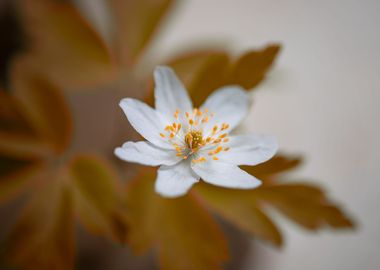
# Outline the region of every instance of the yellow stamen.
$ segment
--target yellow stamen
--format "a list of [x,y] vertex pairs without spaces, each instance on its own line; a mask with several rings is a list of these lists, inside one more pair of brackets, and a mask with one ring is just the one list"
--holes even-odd
[[160,133],[160,136],[163,138],[165,138],[165,135],[162,133]]
[[218,160],[218,157],[215,157],[214,155],[213,160]]
[[227,147],[223,149],[225,150],[223,151],[227,151],[231,148]]
[[224,143],[225,141],[225,143],[229,141],[228,137],[227,139],[226,137],[223,141]]

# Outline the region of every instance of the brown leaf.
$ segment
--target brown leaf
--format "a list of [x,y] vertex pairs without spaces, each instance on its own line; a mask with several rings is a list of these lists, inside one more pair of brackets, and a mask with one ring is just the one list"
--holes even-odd
[[268,161],[255,166],[241,166],[241,168],[263,181],[266,182],[278,175],[278,174],[287,172],[296,168],[302,163],[302,158],[299,156],[293,156],[282,154],[278,154]]
[[308,184],[282,184],[259,188],[253,191],[258,201],[269,204],[273,206],[300,225],[308,229],[313,230],[328,227],[340,229],[341,228],[352,228],[354,225],[350,218],[336,205],[327,198],[323,190],[315,186]]
[[172,67],[186,86],[189,93],[193,101],[195,107],[199,107],[214,90],[226,84],[226,81],[229,70],[229,64],[230,60],[228,55],[224,52],[204,50],[197,51],[178,56],[167,64]]
[[[7,257],[14,265],[23,269],[37,270],[54,269],[61,270],[73,269],[74,259],[74,231],[72,195],[62,182],[52,181],[45,181],[43,184],[38,186],[31,199],[9,237],[6,251]],[[59,177],[52,173],[51,177]]]
[[280,50],[280,46],[277,44],[273,44],[275,45],[270,45],[260,50],[255,51],[251,51],[243,55],[237,60],[232,69],[232,73],[230,76],[229,84],[236,84],[240,85],[246,89],[251,89],[258,85],[264,78],[269,69],[272,65],[278,54]]
[[78,87],[87,86],[104,82],[110,80],[115,74],[115,66],[108,49],[100,37],[82,17],[77,10],[68,4],[53,1],[39,0],[32,1],[23,0],[20,4],[21,15],[28,34],[32,42],[32,46],[30,49],[32,61],[37,69],[41,70],[50,76],[55,81],[62,85],[70,87]]
[[127,190],[127,202],[128,212],[130,219],[130,228],[129,241],[133,249],[138,252],[144,251],[151,247],[156,247],[158,251],[159,261],[162,269],[220,269],[221,262],[225,260],[227,255],[227,247],[222,233],[219,227],[208,213],[195,199],[191,194],[175,199],[166,199],[161,197],[155,193],[153,185],[155,177],[154,173],[150,169],[130,183]]
[[114,14],[114,18],[116,22],[116,44],[122,60],[126,64],[132,65],[139,58],[159,27],[162,21],[168,12],[174,1],[172,0],[142,0],[138,1],[126,0],[111,0],[110,5]]
[[71,116],[67,105],[61,91],[57,86],[53,84],[43,76],[35,71],[27,62],[20,61],[12,67],[12,83],[11,85],[12,93],[19,104],[19,109],[24,118],[33,129],[39,138],[44,143],[49,143],[55,153],[59,154],[66,149],[71,140],[72,126]]
[[41,162],[36,160],[26,159],[16,159],[0,155],[0,203],[2,203],[12,199],[17,196],[24,191],[29,188],[30,181],[38,172],[41,168]]
[[120,188],[117,175],[111,169],[104,161],[91,156],[81,155],[72,160],[69,168],[72,181],[72,186],[75,196],[75,202],[79,217],[82,222],[88,230],[94,233],[103,235],[108,237],[115,241],[124,242],[127,234],[125,211],[122,207],[122,201],[119,192]]
[[260,238],[268,241],[277,246],[282,246],[282,237],[277,227],[265,213],[257,202],[254,194],[249,190],[226,189],[210,185],[205,183],[197,184],[195,191],[199,194],[200,199],[214,211],[238,227]]

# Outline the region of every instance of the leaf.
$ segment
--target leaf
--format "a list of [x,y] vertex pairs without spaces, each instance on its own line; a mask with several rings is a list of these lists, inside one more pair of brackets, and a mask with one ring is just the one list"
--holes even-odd
[[121,55],[121,58],[123,62],[130,65],[135,63],[135,62],[142,54],[151,40],[153,36],[158,29],[162,21],[167,14],[173,4],[174,0],[142,0],[138,1],[126,0],[110,0],[110,6],[112,9],[117,29],[116,30],[116,44]]
[[252,191],[231,189],[226,189],[202,183],[196,186],[195,190],[199,195],[200,199],[214,211],[241,229],[250,233],[255,236],[268,241],[277,246],[282,246],[282,237],[277,227],[265,213],[261,208],[256,199]]
[[31,39],[32,45],[30,52],[31,61],[35,63],[35,67],[48,75],[61,85],[69,87],[79,87],[90,86],[109,81],[115,74],[115,65],[108,49],[100,37],[71,5],[52,1],[40,0],[31,1],[23,0],[20,5],[21,14],[27,33]]
[[11,87],[13,96],[19,103],[19,110],[23,116],[43,143],[49,143],[55,153],[59,154],[66,149],[71,140],[72,124],[71,115],[65,100],[59,88],[48,80],[43,76],[35,71],[25,62],[19,61],[12,69]]
[[26,159],[15,159],[0,155],[0,204],[10,200],[29,188],[29,184],[31,179],[36,175],[41,167],[40,162],[36,160]]
[[276,44],[270,45],[260,50],[247,52],[247,53],[243,55],[237,60],[232,69],[232,73],[230,76],[230,84],[237,84],[242,86],[243,88],[248,89],[254,88],[256,86],[264,79],[266,74],[276,58],[280,50],[280,46]]
[[337,206],[331,202],[326,196],[323,190],[315,186],[308,184],[296,184],[283,184],[263,187],[255,190],[255,196],[257,196],[258,200],[273,206],[286,215],[291,219],[300,225],[308,229],[313,230],[319,229],[325,227],[337,228],[337,229],[354,227],[354,225],[350,218]]
[[229,64],[230,60],[228,55],[225,52],[201,51],[195,54],[186,55],[168,64],[176,71],[178,75],[184,82],[194,103],[194,106],[199,107],[211,93],[214,90],[223,86],[227,83],[227,78],[229,70]]
[[227,247],[222,233],[219,227],[210,215],[198,202],[191,194],[175,199],[169,199],[163,198],[155,193],[153,185],[155,177],[151,169],[131,182],[127,189],[127,203],[130,225],[129,243],[134,250],[141,253],[154,246],[157,250],[160,264],[162,269],[220,269],[221,262],[225,260],[227,255]]
[[302,158],[298,156],[291,156],[283,154],[278,154],[266,162],[260,164],[255,166],[241,166],[241,168],[263,181],[266,182],[278,175],[278,174],[287,172],[296,168],[302,163]]
[[211,50],[198,50],[181,54],[168,61],[167,65],[171,66],[176,72],[187,88],[193,101],[195,106],[199,107],[211,93],[223,86],[230,85],[239,85],[247,90],[251,89],[258,85],[265,77],[270,68],[273,64],[277,56],[280,49],[280,45],[274,44],[258,50],[252,50],[241,56],[236,60],[232,60],[232,58],[227,52]]
[[48,146],[40,140],[24,116],[21,111],[21,106],[15,98],[1,90],[0,91],[0,153],[9,156],[21,158],[33,158],[39,156],[46,155],[50,150]]
[[16,266],[23,269],[34,270],[45,270],[52,269],[61,270],[73,269],[74,259],[74,230],[73,213],[72,194],[61,182],[53,181],[46,181],[41,185],[39,185],[17,223],[9,236],[6,248],[6,258]]
[[81,155],[73,159],[69,165],[69,169],[72,180],[72,186],[75,197],[75,202],[79,218],[88,230],[94,233],[104,235],[116,241],[125,242],[127,231],[126,222],[126,218],[122,203],[121,197],[119,193],[120,188],[116,174],[111,169],[104,161],[88,155]]
[[306,184],[277,184],[264,186],[251,190],[240,190],[226,189],[201,183],[203,184],[197,186],[195,190],[202,201],[213,210],[238,227],[256,236],[269,241],[278,246],[282,245],[282,237],[276,226],[266,214],[267,205],[273,206],[285,214],[289,218],[307,229],[313,230],[322,229],[328,226],[335,229],[352,228],[354,225],[350,218],[337,206],[328,199],[322,190],[314,186]]

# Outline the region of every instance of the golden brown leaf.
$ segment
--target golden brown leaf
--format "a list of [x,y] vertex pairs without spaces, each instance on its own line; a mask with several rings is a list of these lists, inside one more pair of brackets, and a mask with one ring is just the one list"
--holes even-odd
[[45,155],[51,151],[46,143],[41,141],[21,111],[21,104],[12,96],[0,89],[0,153],[8,156],[22,158],[32,158]]
[[265,213],[257,202],[255,197],[252,191],[231,189],[231,190],[218,187],[203,183],[196,185],[196,191],[199,195],[200,199],[214,211],[219,214],[224,218],[243,230],[247,231],[253,235],[270,242],[277,246],[281,246],[282,242],[282,237],[277,227]]
[[166,270],[183,269],[187,270],[194,269],[220,269],[221,262],[225,260],[227,255],[227,248],[223,235],[218,226],[207,211],[199,204],[191,194],[175,199],[166,199],[161,197],[155,193],[153,185],[155,176],[151,169],[130,183],[127,190],[127,207],[130,220],[130,228],[129,241],[133,249],[138,252],[144,251],[151,247],[157,248],[161,268]]
[[254,192],[257,200],[275,207],[294,221],[307,229],[314,230],[326,227],[337,228],[352,228],[354,225],[350,218],[336,205],[327,198],[323,190],[315,186],[308,184],[294,184],[284,184],[268,186],[256,189]]
[[354,225],[348,216],[337,206],[329,201],[322,190],[314,186],[307,184],[276,184],[263,186],[253,190],[240,190],[226,189],[205,184],[196,186],[196,191],[201,200],[212,209],[226,219],[240,228],[254,235],[269,241],[278,246],[282,244],[282,237],[276,226],[265,213],[268,205],[273,206],[282,212],[295,222],[308,229],[315,230],[324,228],[327,226],[338,229],[347,228],[352,228]]
[[[185,84],[196,107],[200,106],[211,93],[222,86],[231,85],[239,85],[248,90],[253,88],[259,84],[265,77],[276,58],[280,49],[280,45],[274,44],[259,50],[252,50],[241,56],[236,60],[232,60],[232,57],[226,52],[221,51],[203,50],[194,51],[181,54],[168,61],[167,64],[174,69],[179,77]],[[153,93],[147,100],[152,101]]]
[[240,57],[233,66],[229,81],[230,84],[236,84],[241,86],[246,89],[251,89],[258,85],[264,78],[269,69],[272,65],[278,54],[280,50],[280,46],[276,44],[274,45],[270,45],[260,50],[248,52]]
[[266,182],[278,175],[278,174],[287,172],[296,168],[300,165],[302,161],[301,157],[297,156],[291,156],[283,154],[278,154],[266,162],[260,164],[255,166],[241,166],[241,168],[263,181]]
[[214,90],[226,84],[226,80],[229,72],[229,66],[230,60],[227,53],[218,51],[201,50],[199,51],[193,52],[178,56],[168,63],[176,72],[179,77],[186,86],[189,93],[193,101],[195,107],[199,107]]
[[53,151],[58,154],[65,150],[71,140],[72,126],[71,116],[68,108],[60,89],[40,74],[34,71],[32,66],[29,66],[27,62],[20,61],[13,66],[12,73],[11,89],[14,97],[19,102],[19,109],[24,118],[33,129],[39,138],[44,143],[49,143]]
[[30,181],[38,172],[41,168],[41,164],[37,160],[25,159],[16,159],[0,155],[0,203],[5,202],[15,197],[24,191],[29,187]]
[[124,242],[127,234],[126,219],[122,206],[122,201],[119,193],[120,189],[117,176],[104,161],[91,156],[82,155],[75,158],[71,163],[69,168],[72,181],[72,186],[75,196],[75,203],[80,219],[89,231],[106,236],[116,241]]
[[[7,259],[11,261],[14,265],[23,269],[34,270],[48,270],[52,269],[63,270],[72,269],[74,261],[74,231],[72,195],[69,189],[60,181],[43,181],[40,185],[36,186],[36,190],[31,199],[9,237],[6,251]],[[53,173],[47,173],[52,177],[61,177]],[[58,179],[48,179],[52,180]]]
[[115,75],[115,66],[108,49],[100,37],[82,17],[77,10],[68,4],[51,1],[41,0],[32,1],[22,0],[19,5],[21,12],[22,18],[28,34],[32,41],[31,56],[36,68],[43,71],[61,85],[77,87],[93,85],[107,81]]
[[173,3],[173,0],[141,0],[137,1],[129,0],[111,0],[110,2],[116,23],[117,30],[116,35],[116,44],[123,63],[132,65],[143,52],[159,27],[163,19],[168,12]]

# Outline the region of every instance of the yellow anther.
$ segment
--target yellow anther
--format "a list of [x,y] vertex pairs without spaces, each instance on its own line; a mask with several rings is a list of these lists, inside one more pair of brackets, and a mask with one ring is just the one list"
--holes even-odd
[[158,134],[163,138],[165,138],[165,135],[162,133]]
[[216,154],[222,151],[223,149],[224,148],[220,146],[218,147],[217,148],[214,152]]
[[186,117],[187,118],[191,117],[190,116],[189,112],[187,112],[185,113]]
[[209,118],[207,117],[209,116],[207,116],[203,118],[201,122],[203,123],[207,123]]
[[214,138],[211,137],[207,137],[206,142],[208,143]]
[[219,138],[225,138],[227,135],[227,133],[225,133],[221,135],[220,134]]
[[193,119],[189,119],[189,124],[191,125],[195,124],[194,123]]
[[212,156],[210,155],[214,155],[214,152],[213,151],[209,151],[208,154],[208,155]]
[[223,123],[222,126],[221,130],[225,130],[229,128],[229,124],[225,123]]
[[177,153],[176,156],[182,156],[182,153]]
[[170,133],[170,138],[172,138],[176,135],[173,133],[174,132]]
[[204,111],[206,114],[209,112],[208,108],[205,108]]
[[177,126],[177,124],[175,122],[172,124],[173,128],[176,128]]
[[202,111],[200,110],[198,110],[196,115],[198,116],[202,116]]
[[225,143],[229,141],[229,138],[226,138],[222,141]]
[[214,160],[218,160],[218,157],[214,156],[213,159]]
[[227,151],[231,148],[227,147],[223,149],[225,150],[223,151]]
[[217,139],[212,143],[217,144],[221,142],[221,139]]
[[165,127],[165,131],[171,130],[172,127],[168,125],[168,126]]
[[179,123],[177,127],[178,132],[181,128],[181,124]]

